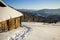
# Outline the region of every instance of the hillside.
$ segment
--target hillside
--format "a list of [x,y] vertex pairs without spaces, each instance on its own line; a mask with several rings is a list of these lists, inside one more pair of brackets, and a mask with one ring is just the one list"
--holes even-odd
[[22,25],[25,25],[31,28],[31,30],[29,34],[25,36],[27,37],[24,38],[24,40],[60,40],[60,23],[54,24],[47,24],[49,23],[46,24],[38,22],[22,22]]
[[27,21],[34,22],[46,22],[51,23],[55,23],[60,21],[60,9],[46,9],[38,10],[34,10],[22,9],[16,9],[19,11],[23,13],[25,15],[22,17],[22,21],[26,21],[27,23]]

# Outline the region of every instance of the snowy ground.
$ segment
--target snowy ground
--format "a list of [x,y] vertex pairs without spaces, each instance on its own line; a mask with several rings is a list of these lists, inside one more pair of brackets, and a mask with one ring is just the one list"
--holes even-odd
[[16,29],[14,29],[10,31],[2,33],[0,33],[0,40],[23,40],[23,38],[27,35],[30,30],[30,27],[24,26],[23,24],[23,26]]
[[45,23],[44,25],[44,23],[36,22],[22,22],[22,27],[20,27],[16,29],[6,32],[2,33],[0,33],[0,40],[60,40],[60,23],[54,24],[49,24]]
[[25,37],[24,40],[60,40],[60,23],[54,24],[50,24],[44,23],[46,24],[42,23],[37,22],[39,23],[35,22],[22,22],[22,25],[25,25],[31,28],[32,28],[31,31],[28,36]]

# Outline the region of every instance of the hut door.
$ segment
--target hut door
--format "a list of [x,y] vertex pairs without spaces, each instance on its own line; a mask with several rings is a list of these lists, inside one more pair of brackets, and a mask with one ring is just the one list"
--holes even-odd
[[9,30],[11,30],[15,28],[15,19],[10,19],[9,22]]
[[4,31],[2,32],[8,31],[7,22],[8,21],[5,21],[1,22],[2,31]]
[[19,27],[21,25],[20,22],[20,17],[17,17],[16,20],[16,27],[15,28]]

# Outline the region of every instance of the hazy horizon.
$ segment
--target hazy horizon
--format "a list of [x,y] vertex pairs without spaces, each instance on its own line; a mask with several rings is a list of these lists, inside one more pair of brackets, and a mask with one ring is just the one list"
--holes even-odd
[[17,9],[33,9],[37,10],[44,9],[59,9],[60,7],[60,0],[3,0],[4,2],[13,7]]

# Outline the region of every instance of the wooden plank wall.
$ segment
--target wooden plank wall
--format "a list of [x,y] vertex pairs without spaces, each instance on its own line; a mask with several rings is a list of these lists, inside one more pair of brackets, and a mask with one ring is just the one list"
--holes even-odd
[[4,32],[8,31],[7,21],[3,21],[2,23],[1,21],[1,26],[2,32]]
[[21,26],[21,17],[19,17],[12,19],[12,18],[6,21],[0,22],[0,33],[3,32],[7,32],[5,31],[11,30],[17,28]]
[[2,32],[1,21],[0,23],[0,34]]
[[10,18],[12,19],[8,20],[8,24],[9,22],[8,26],[9,30],[11,30],[15,28],[15,19]]
[[15,20],[16,23],[14,24],[16,25],[15,28],[16,28],[20,27],[21,23],[20,25],[21,21],[20,23],[20,17],[17,17]]

